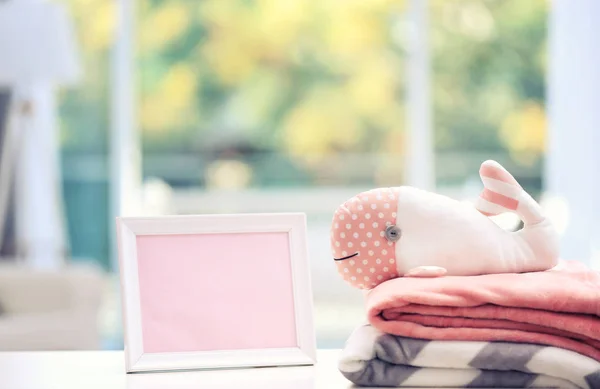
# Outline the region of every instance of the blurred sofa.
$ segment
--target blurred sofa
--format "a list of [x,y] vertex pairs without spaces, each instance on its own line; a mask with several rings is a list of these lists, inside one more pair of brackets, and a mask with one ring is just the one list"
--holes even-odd
[[101,345],[98,318],[104,291],[104,275],[98,268],[86,265],[68,265],[58,270],[35,270],[23,265],[0,262],[0,351],[57,350],[84,350],[99,349]]

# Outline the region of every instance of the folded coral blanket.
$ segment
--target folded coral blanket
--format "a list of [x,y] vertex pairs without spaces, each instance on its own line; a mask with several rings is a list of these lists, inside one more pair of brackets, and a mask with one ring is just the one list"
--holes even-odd
[[535,387],[578,388],[600,389],[600,363],[583,355],[564,349],[547,346],[522,343],[460,341],[437,341],[409,338],[385,334],[369,325],[358,327],[349,339],[338,363],[339,369],[345,377],[357,385],[366,386],[442,387],[517,388]]
[[414,278],[399,278],[384,282],[367,293],[366,300],[369,323],[383,332],[400,336],[438,340],[503,341],[543,344],[564,348],[583,354],[600,361],[600,274],[577,262],[566,260],[550,271],[518,274],[497,274],[467,277],[443,277],[430,279]]

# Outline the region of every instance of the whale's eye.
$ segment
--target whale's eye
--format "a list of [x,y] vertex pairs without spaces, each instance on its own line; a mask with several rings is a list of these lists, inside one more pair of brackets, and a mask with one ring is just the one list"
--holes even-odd
[[399,240],[401,236],[401,232],[399,228],[396,226],[390,226],[386,228],[385,232],[385,236],[388,241],[395,242]]

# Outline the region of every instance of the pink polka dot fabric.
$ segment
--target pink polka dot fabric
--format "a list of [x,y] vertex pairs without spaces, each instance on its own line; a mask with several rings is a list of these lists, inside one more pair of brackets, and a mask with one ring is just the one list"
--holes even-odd
[[397,277],[395,250],[395,243],[386,239],[385,231],[388,226],[396,224],[398,193],[397,188],[380,188],[364,192],[348,200],[337,209],[334,215],[331,228],[331,244],[332,252],[338,271],[343,278],[353,286],[362,289],[370,289],[389,279]]

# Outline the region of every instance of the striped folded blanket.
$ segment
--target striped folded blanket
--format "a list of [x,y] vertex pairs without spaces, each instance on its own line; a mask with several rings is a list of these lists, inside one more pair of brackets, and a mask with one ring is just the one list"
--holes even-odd
[[494,274],[466,277],[444,277],[424,279],[407,277],[388,280],[366,293],[366,300],[368,320],[371,325],[385,333],[411,338],[438,340],[495,341],[541,344],[570,350],[600,361],[600,273],[591,270],[581,263],[573,261],[565,261],[549,271],[515,274]]
[[570,350],[544,345],[524,343],[467,341],[440,341],[411,338],[386,334],[367,324],[357,328],[349,338],[338,362],[338,368],[348,380],[359,386],[388,387],[519,388],[573,388],[596,389],[600,388],[600,362]]

